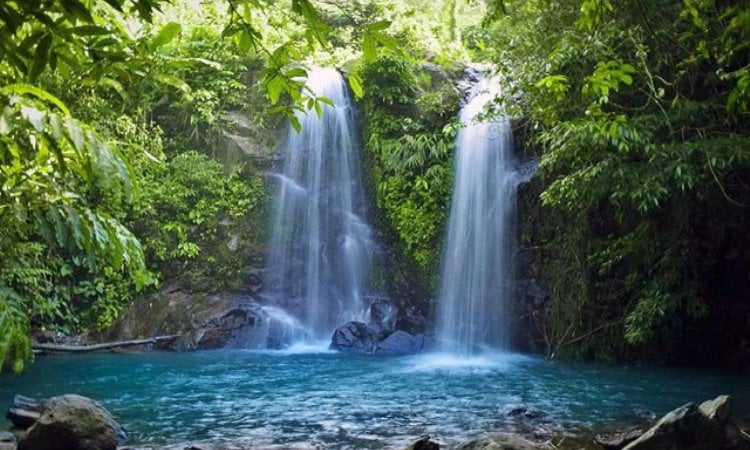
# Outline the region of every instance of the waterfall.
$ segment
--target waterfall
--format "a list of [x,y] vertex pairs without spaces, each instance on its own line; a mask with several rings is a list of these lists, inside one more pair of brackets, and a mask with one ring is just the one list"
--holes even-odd
[[498,93],[499,80],[486,79],[477,83],[472,90],[468,103],[461,109],[460,120],[464,126],[457,135],[457,151],[454,170],[454,182],[446,245],[443,256],[441,286],[437,308],[437,337],[442,350],[452,353],[466,355],[486,349],[502,349],[507,347],[507,327],[505,309],[511,291],[512,275],[511,252],[516,189],[520,179],[514,168],[512,153],[512,135],[508,119],[483,120],[478,116]]
[[314,111],[296,113],[303,129],[299,133],[289,127],[285,143],[283,172],[275,176],[280,185],[273,225],[269,259],[269,292],[278,304],[297,317],[309,333],[308,340],[328,340],[336,327],[352,320],[363,320],[367,306],[364,301],[365,287],[371,264],[372,247],[371,230],[366,221],[357,138],[351,101],[342,76],[335,69],[314,69],[309,71],[306,86],[314,95],[328,97],[336,106],[323,105],[321,116]]

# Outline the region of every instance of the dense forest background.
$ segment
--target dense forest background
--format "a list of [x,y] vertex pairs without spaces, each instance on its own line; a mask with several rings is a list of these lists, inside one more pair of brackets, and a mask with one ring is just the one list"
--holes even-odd
[[[240,288],[250,268],[261,266],[268,221],[269,190],[262,161],[231,165],[217,155],[226,134],[243,125],[271,146],[285,120],[298,127],[295,110],[319,111],[326,98],[316,98],[303,87],[306,65],[336,66],[344,70],[361,110],[367,171],[380,229],[395,254],[391,284],[421,291],[407,294],[429,298],[434,292],[451,187],[452,160],[461,92],[456,86],[469,64],[488,64],[502,77],[504,93],[491,112],[513,116],[519,153],[540,160],[538,176],[521,190],[520,246],[530,259],[530,271],[546,291],[543,299],[518,305],[518,321],[532,330],[531,344],[549,355],[604,360],[656,359],[740,366],[750,360],[750,216],[750,139],[750,9],[742,2],[715,0],[560,0],[424,1],[232,0],[212,3],[190,0],[19,0],[0,3],[0,359],[19,371],[31,356],[30,336],[53,332],[74,334],[107,329],[134,299],[170,283],[205,291]],[[233,120],[237,113],[249,118],[249,126]]]

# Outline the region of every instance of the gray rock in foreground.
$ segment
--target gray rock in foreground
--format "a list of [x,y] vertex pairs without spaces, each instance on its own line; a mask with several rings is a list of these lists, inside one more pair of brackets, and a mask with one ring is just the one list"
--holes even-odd
[[53,397],[44,402],[39,419],[32,425],[18,443],[18,450],[116,450],[118,442],[118,432],[121,428],[100,404],[88,398],[78,395],[70,394],[57,397]]
[[623,450],[694,450],[749,449],[748,443],[742,440],[737,427],[731,419],[732,400],[729,396],[724,395],[703,403],[699,407],[691,402],[672,411],[663,417],[652,427],[636,440],[625,446]]

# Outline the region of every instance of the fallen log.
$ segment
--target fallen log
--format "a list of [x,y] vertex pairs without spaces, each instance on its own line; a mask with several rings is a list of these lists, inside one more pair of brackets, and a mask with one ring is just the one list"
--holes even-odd
[[144,339],[119,341],[96,344],[86,345],[55,344],[53,343],[38,343],[31,346],[33,350],[41,351],[62,352],[88,352],[111,349],[121,347],[154,344],[159,342],[168,341],[176,339],[180,335],[168,335],[166,336],[160,336]]

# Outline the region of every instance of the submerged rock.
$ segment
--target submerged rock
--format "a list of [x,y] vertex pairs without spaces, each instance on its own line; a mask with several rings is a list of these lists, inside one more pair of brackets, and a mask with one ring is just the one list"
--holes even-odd
[[56,397],[52,397],[43,404],[40,417],[19,441],[18,450],[116,450],[118,442],[118,433],[122,428],[112,417],[107,410],[98,403],[86,397],[72,394]]
[[545,448],[523,438],[512,434],[503,433],[499,433],[477,439],[461,444],[455,448],[458,450],[539,450]]
[[542,410],[524,405],[518,405],[516,406],[512,406],[506,409],[505,414],[509,417],[521,419],[538,419],[543,418],[546,414]]

